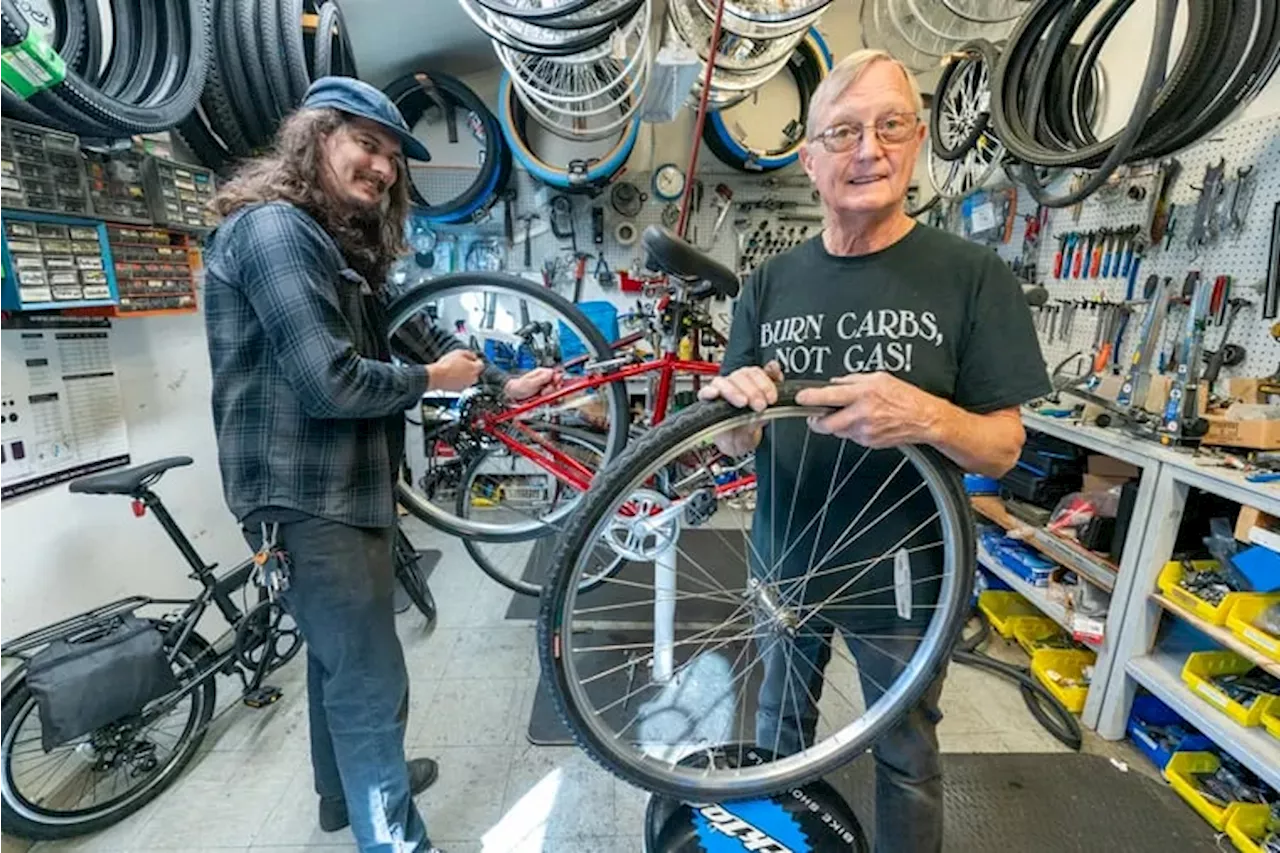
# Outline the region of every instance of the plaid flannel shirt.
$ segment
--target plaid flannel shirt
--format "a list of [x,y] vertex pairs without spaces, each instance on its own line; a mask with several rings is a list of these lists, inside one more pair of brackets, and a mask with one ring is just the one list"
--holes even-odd
[[[308,214],[285,202],[251,205],[233,214],[210,236],[205,255],[205,315],[212,374],[212,406],[225,499],[238,520],[263,507],[286,508],[357,526],[386,527],[396,523],[394,488],[404,446],[404,411],[418,403],[427,388],[425,365],[462,344],[446,332],[423,324],[397,337],[397,355],[411,354],[419,364],[390,364],[384,301],[344,259],[336,243]],[[485,379],[499,382],[502,374],[489,370]]]

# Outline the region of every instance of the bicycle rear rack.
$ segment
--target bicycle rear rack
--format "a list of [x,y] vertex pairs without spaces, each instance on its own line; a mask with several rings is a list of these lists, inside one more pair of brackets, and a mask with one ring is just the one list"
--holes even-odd
[[144,606],[162,601],[145,596],[130,596],[98,607],[36,630],[0,644],[0,656],[19,656],[23,653],[42,646],[106,620],[131,613]]

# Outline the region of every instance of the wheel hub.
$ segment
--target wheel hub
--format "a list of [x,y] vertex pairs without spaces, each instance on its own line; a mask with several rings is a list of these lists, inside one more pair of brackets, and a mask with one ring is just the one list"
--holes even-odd
[[779,635],[794,637],[799,629],[800,620],[795,610],[783,603],[777,593],[777,589],[771,584],[763,583],[754,577],[748,581],[748,598],[755,606],[765,626]]

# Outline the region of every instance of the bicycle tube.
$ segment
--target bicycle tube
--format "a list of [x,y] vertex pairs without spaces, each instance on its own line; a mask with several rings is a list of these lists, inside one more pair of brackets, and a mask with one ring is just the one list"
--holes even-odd
[[[394,301],[387,309],[389,327],[394,330],[419,313],[425,305],[452,291],[483,288],[509,292],[521,300],[550,306],[560,318],[568,320],[586,348],[599,359],[609,358],[612,349],[604,336],[579,308],[558,293],[522,278],[499,273],[461,272],[441,276],[405,293]],[[445,512],[422,499],[402,477],[397,485],[397,493],[402,504],[423,521],[454,535],[477,536],[494,541],[517,541],[542,526],[537,522],[518,525],[497,525],[486,523],[464,523],[450,512]],[[616,456],[627,442],[627,392],[621,383],[614,382],[601,387],[612,408],[604,462]]]
[[543,183],[571,192],[594,193],[612,181],[625,164],[635,145],[641,123],[638,115],[634,115],[611,150],[600,158],[589,162],[575,160],[563,167],[549,163],[533,152],[525,139],[527,115],[517,96],[509,74],[504,72],[499,91],[499,116],[502,132],[516,161],[535,178]]
[[833,59],[825,41],[816,29],[810,28],[785,66],[793,78],[799,95],[800,110],[795,121],[798,132],[794,141],[776,149],[752,148],[740,141],[729,128],[720,110],[708,114],[702,139],[720,161],[743,172],[762,172],[780,169],[797,161],[800,148],[805,144],[809,101],[813,92],[831,71]]
[[[571,521],[552,563],[558,572],[541,599],[538,627],[538,648],[543,677],[550,686],[554,703],[576,742],[593,760],[629,783],[664,796],[697,802],[748,798],[799,785],[828,774],[865,751],[873,741],[913,707],[943,669],[968,612],[974,572],[974,525],[955,466],[931,448],[905,447],[901,451],[920,476],[939,512],[935,515],[947,548],[937,607],[945,609],[931,619],[920,646],[906,670],[910,675],[883,693],[887,700],[835,736],[815,755],[796,754],[771,764],[766,775],[727,774],[715,776],[676,767],[668,755],[653,756],[632,746],[635,735],[625,739],[605,730],[601,710],[590,707],[585,684],[571,682],[571,654],[578,639],[572,621],[577,556],[600,539],[602,527],[614,524],[616,507],[636,498],[638,488],[649,482],[654,466],[719,430],[791,417],[797,423],[811,415],[827,411],[796,405],[794,396],[803,385],[788,382],[778,389],[778,404],[757,415],[720,401],[696,404],[648,433],[602,471]],[[651,536],[666,542],[665,532],[654,530]]]

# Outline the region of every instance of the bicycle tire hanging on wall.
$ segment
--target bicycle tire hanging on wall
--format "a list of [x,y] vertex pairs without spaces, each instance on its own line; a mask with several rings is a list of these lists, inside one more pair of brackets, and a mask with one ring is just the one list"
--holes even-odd
[[[1079,4],[1053,0],[1040,0],[1019,21],[1004,50],[992,81],[991,117],[995,133],[1022,164],[1017,173],[1037,202],[1051,208],[1076,204],[1102,187],[1118,167],[1135,161],[1162,159],[1207,135],[1229,119],[1267,84],[1280,60],[1280,11],[1272,0],[1198,0],[1186,3],[1186,33],[1173,65],[1169,64],[1179,0],[1158,0],[1149,60],[1126,126],[1102,141],[1094,138],[1089,123],[1077,115],[1066,121],[1045,119],[1057,99],[1048,90],[1055,85],[1065,85],[1069,93],[1081,92],[1106,42],[1133,5],[1131,0],[1112,4],[1093,22],[1079,53],[1064,50],[1099,5],[1099,0]],[[1082,185],[1064,195],[1053,196],[1033,167],[1092,169]],[[1067,102],[1077,112],[1082,99],[1072,96]]]
[[499,118],[502,132],[515,160],[536,179],[541,182],[568,192],[595,194],[608,185],[624,166],[635,145],[641,121],[633,114],[621,130],[614,145],[602,157],[587,159],[573,159],[562,165],[548,161],[535,152],[529,142],[528,131],[529,115],[517,94],[510,75],[504,73],[499,90]]
[[809,101],[816,88],[829,73],[833,65],[833,59],[824,39],[816,29],[810,28],[796,47],[786,66],[794,81],[797,90],[799,105],[798,115],[788,121],[783,131],[790,141],[776,148],[753,147],[739,137],[721,111],[709,113],[703,132],[703,140],[718,160],[740,171],[747,172],[765,172],[784,168],[798,160],[799,151],[805,140]]
[[511,150],[506,143],[500,122],[475,93],[457,78],[437,71],[407,74],[387,85],[384,91],[400,110],[412,129],[432,106],[460,110],[464,116],[474,116],[483,144],[483,162],[471,184],[454,198],[434,204],[428,201],[417,184],[410,179],[409,192],[417,213],[432,223],[458,223],[482,218],[506,188],[513,166]]

